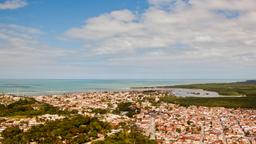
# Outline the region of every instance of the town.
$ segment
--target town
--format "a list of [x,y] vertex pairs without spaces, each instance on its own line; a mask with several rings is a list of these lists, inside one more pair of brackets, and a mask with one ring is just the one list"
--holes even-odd
[[[155,140],[159,143],[168,144],[200,144],[204,143],[225,144],[231,144],[235,143],[240,144],[256,144],[256,110],[252,109],[236,109],[220,107],[216,107],[190,106],[186,107],[176,104],[161,102],[162,97],[170,95],[170,92],[162,90],[133,90],[134,91],[98,92],[72,93],[69,94],[46,96],[32,96],[36,101],[46,103],[64,110],[77,111],[79,114],[92,117],[99,117],[103,121],[110,123],[116,130],[120,129],[120,124],[125,123],[132,124],[142,131],[144,135],[149,137],[151,140]],[[26,130],[35,125],[41,124],[48,120],[64,119],[64,116],[45,114],[45,115],[29,118],[10,119],[6,118],[0,118],[3,119],[0,125],[0,132],[4,130],[5,128],[16,125],[25,130]],[[132,115],[128,115],[126,111],[116,112],[120,104],[124,104],[129,103],[129,107],[133,110],[135,110]],[[20,99],[20,97],[2,96],[1,99],[5,98],[5,101],[10,103],[11,99],[14,101]]]

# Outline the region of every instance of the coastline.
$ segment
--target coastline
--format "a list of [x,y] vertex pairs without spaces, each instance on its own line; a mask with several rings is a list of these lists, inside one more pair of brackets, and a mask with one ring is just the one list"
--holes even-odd
[[217,82],[219,83],[224,82],[228,82],[241,81],[239,80],[221,80],[193,79],[192,80],[186,79],[166,79],[161,80],[155,79],[150,80],[146,79],[132,80],[134,79],[128,80],[116,79],[110,80],[112,79],[106,80],[92,80],[88,79],[82,80],[76,79],[78,80],[54,80],[56,79],[42,80],[4,80],[0,79],[0,92],[8,94],[12,94],[24,96],[39,95],[46,95],[59,94],[79,92],[105,91],[121,91],[130,90],[135,88],[139,88],[154,87],[161,86],[161,87],[178,85],[183,84],[190,84],[207,83]]
[[[25,97],[26,98],[32,98],[36,100],[35,102],[43,105],[47,104],[48,110],[50,105],[63,111],[73,112],[71,115],[64,115],[57,111],[57,113],[52,113],[52,110],[46,112],[39,115],[32,115],[20,117],[19,115],[12,115],[8,117],[9,113],[6,113],[7,116],[4,121],[0,125],[0,130],[3,130],[14,125],[18,125],[24,131],[28,131],[35,125],[39,130],[43,125],[40,124],[48,125],[44,121],[50,121],[58,123],[67,119],[65,117],[77,119],[73,113],[76,113],[82,116],[96,118],[100,118],[101,121],[108,123],[112,126],[111,132],[107,134],[110,136],[123,131],[126,129],[130,130],[131,126],[136,126],[140,133],[147,137],[150,137],[158,143],[167,143],[170,141],[176,142],[191,143],[191,142],[198,143],[204,140],[211,143],[218,142],[237,142],[238,140],[245,143],[255,142],[254,123],[256,112],[255,108],[243,107],[204,106],[190,104],[192,105],[183,105],[175,102],[179,100],[184,100],[188,98],[178,98],[170,102],[165,100],[165,98],[175,98],[168,93],[170,92],[149,90],[148,91],[100,92],[72,93],[60,96],[55,95],[47,96],[39,96]],[[104,135],[100,134],[85,142],[92,142],[105,139]],[[24,98],[24,97],[17,97],[14,102]],[[228,102],[233,103],[228,96]],[[220,99],[218,98],[208,98],[211,99]],[[31,108],[33,111],[38,109]],[[195,97],[192,99],[201,99]],[[31,103],[33,108],[35,104]],[[236,98],[240,102],[240,98]],[[21,104],[25,102],[17,102]],[[192,103],[191,99],[188,100]],[[13,103],[11,101],[9,105]],[[125,123],[125,129],[123,127]]]

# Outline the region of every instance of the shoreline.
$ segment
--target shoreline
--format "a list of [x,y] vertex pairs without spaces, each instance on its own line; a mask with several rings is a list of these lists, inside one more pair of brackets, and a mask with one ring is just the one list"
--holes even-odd
[[107,91],[121,91],[134,90],[140,88],[154,88],[174,86],[182,84],[183,85],[195,84],[220,83],[228,83],[240,81],[241,80],[206,80],[208,79],[202,80],[187,80],[183,79],[179,80],[173,80],[169,79],[165,80],[142,80],[144,79],[138,80],[0,80],[0,93],[2,92],[4,93],[18,95],[22,96],[41,95],[63,94],[66,93],[88,92]]
[[[142,92],[161,92],[168,93],[168,95],[177,97],[178,98],[236,98],[251,97],[255,97],[256,95],[255,91],[256,87],[256,81],[254,80],[249,80],[241,82],[223,83],[207,83],[203,84],[199,83],[200,84],[177,85],[161,86],[139,87],[134,87],[119,89],[100,89],[96,90],[66,91],[58,91],[36,92],[24,92],[10,93],[6,93],[7,95],[18,96],[32,97],[41,96],[62,96],[75,94],[98,93],[98,94],[105,93],[111,93]],[[5,93],[1,94],[4,95]]]
[[165,92],[170,93],[171,96],[182,97],[190,97],[207,98],[211,98],[230,97],[247,97],[243,95],[221,95],[217,92],[204,90],[203,89],[183,88],[168,88],[162,87],[164,88],[156,87],[145,87],[143,88],[134,88],[119,90],[94,90],[84,91],[80,91],[64,92],[66,91],[60,92],[45,92],[47,93],[41,92],[26,92],[26,94],[24,93],[2,93],[2,95],[10,95],[20,97],[24,96],[25,97],[44,96],[52,96],[56,95],[59,96],[63,96],[69,94],[75,94],[94,93],[109,93],[122,92],[120,93],[129,92]]

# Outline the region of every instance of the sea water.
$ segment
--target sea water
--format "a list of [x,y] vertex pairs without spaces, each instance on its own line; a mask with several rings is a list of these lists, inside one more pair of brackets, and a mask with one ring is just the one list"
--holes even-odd
[[240,80],[216,80],[188,79],[0,79],[0,93],[5,93],[19,95],[41,95],[58,94],[74,92],[100,91],[108,91],[127,90],[133,87],[140,87],[161,86],[175,85],[184,84],[207,83],[223,82],[227,82],[242,81]]

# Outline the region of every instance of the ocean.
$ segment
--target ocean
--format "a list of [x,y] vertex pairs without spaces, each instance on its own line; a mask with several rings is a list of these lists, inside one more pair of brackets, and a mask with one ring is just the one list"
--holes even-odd
[[242,81],[240,80],[223,80],[191,79],[152,79],[0,79],[0,93],[4,93],[18,95],[22,96],[39,95],[43,95],[58,94],[74,92],[102,91],[108,91],[127,90],[133,87],[161,86],[187,84],[202,83],[229,82]]

